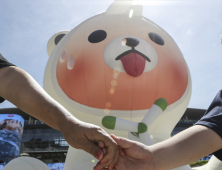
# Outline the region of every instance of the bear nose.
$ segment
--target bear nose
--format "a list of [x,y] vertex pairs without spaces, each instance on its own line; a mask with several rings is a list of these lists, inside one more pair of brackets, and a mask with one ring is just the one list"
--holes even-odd
[[134,38],[125,38],[124,37],[123,42],[125,42],[126,45],[133,48],[134,47],[135,47],[139,44],[139,40],[138,40]]

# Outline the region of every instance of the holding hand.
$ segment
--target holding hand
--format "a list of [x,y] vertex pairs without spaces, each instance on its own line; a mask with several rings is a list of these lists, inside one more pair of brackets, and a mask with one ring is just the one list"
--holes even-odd
[[[152,152],[149,147],[141,143],[129,140],[121,137],[117,137],[113,135],[110,136],[116,141],[116,142],[119,146],[119,150],[120,154],[119,155],[118,160],[114,167],[115,170],[149,170],[155,170],[155,166],[153,153]],[[94,168],[94,170],[100,170],[101,168],[101,163],[99,162]],[[104,170],[106,169],[101,169]]]
[[61,131],[66,141],[73,147],[78,149],[82,149],[87,152],[94,156],[96,158],[100,160],[102,168],[103,167],[107,167],[111,170],[117,161],[119,153],[118,148],[116,143],[110,136],[110,135],[101,128],[92,124],[87,123],[79,121],[78,119],[78,121],[73,117],[72,119],[68,121],[62,126]]

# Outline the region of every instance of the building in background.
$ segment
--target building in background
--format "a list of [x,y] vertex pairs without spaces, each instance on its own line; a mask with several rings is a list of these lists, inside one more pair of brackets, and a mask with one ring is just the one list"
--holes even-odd
[[[41,160],[46,163],[52,163],[65,162],[65,159],[68,148],[68,144],[65,140],[61,132],[52,128],[40,121],[34,118],[23,112],[17,108],[8,108],[6,109],[0,109],[0,115],[3,114],[13,114],[20,115],[24,120],[24,127],[21,146],[20,152],[20,156],[28,156],[37,158]],[[4,160],[0,160],[0,164],[4,162]]]
[[22,140],[23,131],[24,125],[24,120],[20,115],[14,114],[0,114],[0,161],[1,161],[5,164],[9,162],[11,160],[20,156],[20,151]]
[[206,111],[205,109],[200,109],[188,108],[185,112],[184,114],[172,132],[171,135],[172,136],[192,126],[203,116]]

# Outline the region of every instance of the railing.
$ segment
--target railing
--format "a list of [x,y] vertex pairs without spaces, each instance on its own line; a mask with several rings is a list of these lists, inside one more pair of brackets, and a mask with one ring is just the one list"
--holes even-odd
[[190,120],[182,119],[177,123],[192,123],[193,124],[197,122],[199,120]]
[[25,153],[38,152],[59,152],[63,151],[67,152],[68,148],[69,147],[65,148],[57,148],[51,147],[49,148],[23,148],[21,149],[21,153]]

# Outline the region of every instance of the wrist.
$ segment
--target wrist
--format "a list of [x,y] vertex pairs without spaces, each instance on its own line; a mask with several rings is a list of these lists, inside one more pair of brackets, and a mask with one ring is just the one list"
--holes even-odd
[[73,115],[69,114],[67,115],[66,115],[58,120],[58,130],[62,132],[62,133],[68,131],[66,130],[70,130],[74,131],[80,123],[80,120],[76,119]]
[[151,167],[148,168],[151,168],[152,166],[152,170],[160,170],[157,165],[158,165],[157,158],[156,157],[154,148],[151,146],[146,146],[147,154],[151,156],[148,157],[148,161],[152,162],[151,163]]

